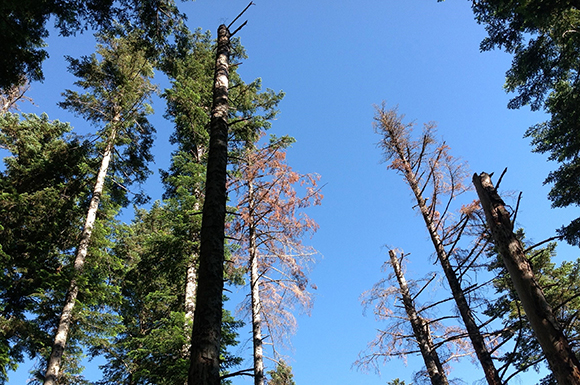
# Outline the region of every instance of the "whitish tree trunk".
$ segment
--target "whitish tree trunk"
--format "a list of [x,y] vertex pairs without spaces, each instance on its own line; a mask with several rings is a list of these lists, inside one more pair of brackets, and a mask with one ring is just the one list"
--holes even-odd
[[[187,358],[189,357],[189,352],[191,345],[191,336],[194,317],[197,286],[197,267],[198,255],[193,254],[189,262],[186,273],[185,295],[184,306],[184,327],[186,340],[182,349],[182,357]],[[194,209],[197,213],[199,209],[199,204],[195,202]],[[198,199],[201,195],[200,191],[196,190],[194,193]]]
[[261,330],[261,322],[260,279],[258,267],[258,252],[256,244],[256,229],[252,217],[254,209],[253,205],[254,195],[252,182],[249,182],[248,191],[249,210],[250,216],[248,223],[249,229],[249,244],[250,274],[251,299],[252,319],[253,346],[254,364],[254,385],[264,385],[263,344]]
[[200,236],[200,251],[197,294],[191,343],[192,344],[188,380],[189,385],[220,385],[220,346],[222,318],[223,271],[224,255],[226,201],[227,197],[226,186],[228,127],[228,70],[229,66],[230,34],[225,24],[218,27],[217,51],[210,128],[210,140],[207,170],[205,199],[203,208],[202,225]]
[[[195,300],[197,284],[197,278],[196,257],[194,256],[190,262],[188,266],[186,275],[185,298],[184,310],[185,312],[185,321],[184,328],[190,331],[191,327],[193,323],[195,308]],[[190,342],[191,333],[190,335],[186,335],[187,340],[184,346],[184,352],[186,356],[189,354]]]
[[197,283],[196,265],[195,260],[192,260],[189,265],[187,269],[186,283],[185,298],[185,320],[187,326],[193,323],[195,307],[195,299]]
[[[182,357],[185,359],[189,358],[190,354],[192,329],[195,309],[195,300],[197,284],[197,277],[196,258],[194,257],[188,266],[186,274],[185,300],[185,304],[184,308],[185,314],[184,328],[186,340],[182,348]],[[183,383],[188,384],[188,379]]]
[[405,176],[414,194],[417,203],[427,228],[438,258],[450,287],[453,296],[471,341],[476,354],[484,372],[487,381],[489,385],[501,385],[502,383],[499,375],[495,367],[482,335],[476,323],[459,281],[450,261],[444,246],[440,239],[435,226],[430,216],[429,210],[419,188],[417,180],[403,150],[397,145],[397,156],[404,162],[405,168]]
[[85,224],[81,236],[81,240],[77,249],[74,265],[74,276],[70,283],[66,296],[65,301],[56,332],[52,348],[51,354],[48,360],[44,384],[47,385],[56,385],[58,380],[62,358],[69,332],[72,319],[72,314],[79,291],[79,287],[77,283],[77,278],[82,272],[85,262],[92,233],[101,197],[103,192],[105,180],[112,155],[116,133],[113,129],[103,156],[87,214]]
[[488,174],[484,173],[480,175],[474,174],[473,181],[487,219],[495,244],[498,248],[516,291],[521,301],[528,319],[556,379],[560,385],[580,385],[580,363],[571,348],[560,326],[544,296],[543,291],[535,279],[533,271],[525,255],[521,244],[513,232],[513,225],[504,203],[494,187]]
[[394,249],[389,251],[390,260],[399,284],[404,306],[410,322],[418,345],[422,354],[432,385],[448,385],[448,381],[446,377],[445,372],[433,343],[430,333],[430,329],[428,323],[418,315],[411,295],[398,258]]

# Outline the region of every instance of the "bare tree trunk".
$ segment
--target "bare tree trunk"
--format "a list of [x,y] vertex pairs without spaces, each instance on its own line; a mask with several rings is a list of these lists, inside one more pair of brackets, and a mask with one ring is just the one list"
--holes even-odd
[[226,201],[227,197],[226,184],[228,137],[228,98],[230,34],[225,24],[218,27],[217,51],[210,128],[210,140],[207,170],[205,199],[203,208],[199,265],[197,294],[191,343],[190,365],[188,379],[189,385],[220,385],[220,347],[223,299],[223,277]]
[[404,306],[413,330],[417,343],[418,344],[432,384],[435,385],[448,385],[448,381],[446,377],[445,372],[433,343],[428,323],[418,315],[404,275],[401,268],[400,261],[397,256],[395,250],[390,250],[389,253],[391,264],[395,272],[400,288]]
[[[184,327],[186,330],[190,329],[193,323],[195,308],[195,302],[197,283],[197,272],[195,256],[193,256],[188,266],[186,274],[185,301],[184,307],[185,315],[185,322]],[[185,356],[189,355],[190,344],[190,340],[191,334],[186,335],[187,339],[184,349]]]
[[197,280],[196,267],[195,260],[192,260],[188,266],[187,271],[186,281],[185,300],[185,321],[188,325],[193,322],[194,315],[195,309],[195,296],[197,284]]
[[253,345],[254,367],[254,385],[264,385],[263,344],[261,330],[261,312],[260,289],[260,279],[258,267],[258,252],[256,242],[256,228],[253,222],[253,212],[255,208],[253,204],[254,194],[252,182],[250,181],[248,186],[249,204],[249,211],[250,213],[248,226],[249,228],[249,247],[250,273],[251,298],[252,320]]
[[437,255],[451,290],[453,296],[469,336],[471,342],[484,372],[487,381],[489,385],[501,385],[502,383],[498,372],[494,365],[491,355],[485,343],[485,341],[476,323],[457,276],[452,266],[444,246],[437,232],[435,225],[431,219],[429,209],[418,185],[418,182],[406,157],[405,153],[401,147],[397,145],[397,155],[404,163],[405,176],[414,194],[418,206],[422,215]]
[[580,385],[580,363],[571,348],[560,326],[544,296],[543,291],[535,279],[531,266],[526,258],[521,244],[513,232],[513,225],[504,203],[492,183],[489,175],[484,172],[479,175],[474,174],[473,181],[493,237],[508,271],[516,291],[521,301],[528,319],[556,379],[560,385]]
[[[188,358],[189,356],[191,345],[191,336],[195,310],[195,306],[197,286],[198,279],[197,276],[197,267],[198,257],[197,253],[192,253],[187,267],[186,276],[184,307],[184,327],[186,340],[182,348],[182,357]],[[201,199],[202,193],[197,188],[194,193],[194,194],[198,200]],[[195,212],[199,211],[199,201],[194,204],[194,210]]]
[[[197,282],[197,273],[196,262],[193,257],[188,266],[186,274],[185,301],[184,307],[185,313],[184,328],[186,341],[182,347],[182,357],[185,359],[189,358],[191,346],[191,336],[194,317]],[[184,385],[188,385],[188,379],[185,379]]]
[[72,320],[72,314],[79,291],[79,287],[77,283],[77,278],[82,272],[86,258],[91,237],[101,197],[103,192],[105,180],[112,155],[116,133],[113,129],[103,156],[97,178],[94,188],[92,197],[87,214],[83,231],[81,235],[81,240],[77,249],[74,265],[74,276],[70,283],[66,296],[62,311],[57,328],[52,348],[51,354],[48,360],[44,383],[46,385],[57,385],[62,358],[67,340]]

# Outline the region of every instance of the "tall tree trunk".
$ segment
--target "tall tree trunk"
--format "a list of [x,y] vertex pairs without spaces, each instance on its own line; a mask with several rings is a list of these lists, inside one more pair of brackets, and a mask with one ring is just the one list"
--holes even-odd
[[251,299],[252,321],[253,345],[254,367],[254,385],[264,385],[263,344],[261,330],[261,311],[260,288],[260,279],[258,267],[258,252],[256,242],[256,227],[253,221],[253,212],[255,208],[253,204],[254,200],[254,194],[252,182],[249,182],[248,190],[249,202],[249,245],[250,275]]
[[414,334],[422,355],[432,384],[435,385],[448,385],[448,381],[446,377],[445,372],[433,343],[428,323],[418,315],[404,275],[401,268],[400,261],[397,256],[395,250],[390,250],[389,253],[391,263],[399,284],[404,306],[413,330]]
[[487,381],[489,385],[501,385],[502,383],[498,372],[494,365],[491,355],[485,343],[485,341],[476,323],[457,276],[452,266],[444,246],[440,238],[435,225],[431,218],[429,210],[420,190],[416,176],[413,172],[412,168],[407,159],[404,150],[399,146],[397,146],[397,155],[404,164],[405,176],[412,190],[428,231],[437,255],[451,290],[453,296],[467,331],[471,342],[484,372]]
[[[188,358],[189,356],[191,345],[191,336],[195,310],[195,306],[197,286],[198,279],[197,274],[198,269],[197,264],[199,258],[196,252],[190,256],[190,260],[187,266],[184,305],[184,327],[186,340],[182,348],[182,357]],[[195,189],[194,194],[198,200],[201,199],[202,194],[200,190]],[[193,211],[198,212],[199,210],[199,201],[194,204]]]
[[220,385],[220,346],[222,312],[223,278],[226,204],[227,195],[226,184],[228,137],[228,98],[230,34],[225,25],[220,25],[218,32],[216,62],[210,128],[210,140],[207,169],[205,198],[202,217],[202,226],[200,236],[200,251],[197,294],[191,343],[192,344],[188,380],[189,385]]
[[[188,264],[186,275],[185,297],[184,306],[185,317],[184,327],[186,330],[191,329],[192,324],[193,324],[195,308],[195,302],[197,283],[197,279],[196,256],[192,256],[192,260]],[[191,333],[185,335],[187,339],[183,351],[185,357],[189,354]]]
[[556,379],[560,385],[580,385],[580,363],[572,350],[539,285],[536,280],[532,269],[525,255],[521,244],[513,232],[513,225],[504,203],[494,187],[490,177],[486,172],[479,175],[474,174],[473,181],[487,219],[495,244],[498,248],[516,291],[521,301],[528,319]]
[[83,270],[94,225],[101,197],[103,192],[105,180],[113,151],[116,133],[114,128],[113,128],[101,162],[85,222],[79,245],[76,254],[74,264],[74,275],[69,286],[57,328],[52,348],[51,354],[48,360],[44,383],[46,385],[56,385],[58,380],[62,358],[67,340],[72,320],[72,314],[79,291],[79,287],[77,283],[77,277],[81,274]]
[[[185,300],[184,309],[185,314],[184,319],[184,328],[186,341],[182,347],[182,357],[185,359],[189,358],[191,346],[191,337],[194,317],[197,283],[197,277],[196,256],[193,257],[188,266],[186,274]],[[185,385],[188,385],[188,379],[185,379]]]

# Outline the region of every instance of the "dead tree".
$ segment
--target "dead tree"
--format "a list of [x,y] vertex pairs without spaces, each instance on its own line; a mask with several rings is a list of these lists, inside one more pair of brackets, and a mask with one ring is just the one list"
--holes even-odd
[[222,297],[224,284],[223,276],[225,231],[226,203],[227,197],[226,188],[228,142],[228,116],[229,105],[228,96],[230,41],[230,33],[226,25],[220,25],[218,29],[216,61],[210,128],[210,140],[208,156],[205,197],[202,218],[197,293],[191,342],[190,365],[188,379],[189,385],[220,385],[220,347],[223,301]]
[[402,270],[400,261],[395,250],[390,250],[389,253],[391,265],[392,266],[400,288],[400,292],[407,315],[412,326],[413,332],[425,363],[430,380],[433,385],[448,385],[448,381],[446,377],[444,369],[432,339],[431,332],[428,321],[418,315],[416,310],[413,298],[410,292],[404,275]]
[[431,315],[433,309],[438,307],[453,299],[447,298],[418,306],[416,301],[417,297],[436,281],[437,274],[433,273],[419,285],[419,281],[412,280],[408,281],[404,275],[402,263],[403,255],[398,259],[396,250],[389,250],[390,260],[383,265],[383,271],[391,271],[388,277],[374,284],[371,290],[364,292],[362,302],[365,307],[372,305],[375,318],[380,321],[387,321],[388,325],[384,328],[379,329],[376,337],[368,346],[368,352],[361,353],[355,365],[364,368],[374,367],[378,372],[378,363],[394,357],[404,357],[411,354],[421,354],[428,370],[417,372],[416,376],[429,377],[433,384],[449,384],[446,375],[446,367],[449,362],[473,353],[466,338],[465,329],[452,325],[446,325],[445,320],[457,317],[445,315],[436,318]]
[[571,348],[550,306],[546,300],[542,289],[536,280],[531,266],[525,255],[522,245],[513,232],[513,225],[510,215],[492,182],[489,174],[481,173],[480,175],[474,174],[472,179],[481,202],[493,238],[523,306],[527,317],[556,379],[560,385],[580,384],[580,363]]
[[[458,309],[484,373],[489,385],[502,385],[501,380],[483,336],[475,320],[469,303],[461,286],[460,280],[453,267],[440,232],[444,232],[444,221],[452,200],[467,188],[463,183],[465,169],[448,154],[448,146],[444,143],[437,143],[433,136],[434,124],[427,124],[419,141],[410,140],[412,125],[402,123],[403,116],[398,115],[396,109],[387,110],[384,104],[376,110],[374,125],[376,132],[383,136],[378,146],[384,150],[385,160],[392,160],[390,167],[403,175],[415,198],[417,207],[423,218],[438,259],[442,267]],[[430,194],[428,198],[423,195],[430,186]]]
[[[232,182],[232,191],[238,194],[237,214],[232,224],[232,232],[240,247],[234,256],[235,265],[246,268],[249,278],[254,364],[254,385],[265,385],[263,327],[271,341],[272,358],[277,361],[276,345],[285,343],[295,328],[296,322],[291,310],[298,307],[307,312],[312,305],[310,288],[314,288],[308,277],[309,266],[317,252],[301,242],[304,236],[317,230],[318,225],[301,211],[306,207],[319,204],[322,198],[317,183],[319,179],[318,175],[296,173],[286,162],[286,147],[294,140],[284,137],[263,147],[250,142],[244,152],[237,167],[237,176]],[[307,191],[304,195],[298,194],[297,187]]]

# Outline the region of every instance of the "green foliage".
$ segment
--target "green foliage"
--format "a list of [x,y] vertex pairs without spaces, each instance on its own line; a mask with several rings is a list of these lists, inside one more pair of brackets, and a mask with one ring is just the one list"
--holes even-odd
[[[532,367],[538,369],[540,364],[545,361],[542,350],[527,319],[514,287],[499,255],[494,250],[491,254],[493,258],[490,268],[497,275],[493,282],[499,297],[487,307],[486,314],[493,317],[500,317],[504,325],[503,338],[512,338],[515,344],[513,348],[506,352],[499,359],[504,362],[512,364],[516,371],[524,371]],[[573,262],[564,261],[559,267],[552,262],[555,256],[556,243],[551,243],[541,249],[530,251],[527,255],[538,283],[542,288],[547,301],[551,306],[569,341],[577,341],[580,337],[580,324],[576,316],[580,310],[580,299],[577,294],[580,290],[580,259]],[[524,242],[525,237],[521,228],[517,233],[518,238]],[[574,350],[578,350],[576,344]]]
[[6,168],[0,175],[0,222],[2,226],[0,233],[1,250],[0,255],[0,322],[1,326],[0,351],[0,381],[6,378],[6,369],[14,369],[26,354],[34,357],[49,340],[48,332],[52,326],[48,320],[53,319],[58,311],[45,300],[66,287],[69,279],[68,263],[71,257],[70,252],[78,241],[79,227],[85,212],[87,171],[92,166],[88,144],[77,137],[68,134],[71,129],[68,124],[49,120],[47,116],[24,115],[22,121],[17,114],[6,114],[0,117],[0,146],[11,153],[4,160]]
[[[13,155],[5,159],[6,169],[0,176],[0,263],[3,273],[0,277],[0,365],[0,383],[25,355],[38,359],[35,383],[40,383],[65,292],[74,273],[72,264],[101,153],[114,133],[116,148],[100,205],[84,270],[76,279],[80,288],[73,316],[73,325],[67,342],[60,381],[64,384],[85,384],[80,363],[85,353],[104,355],[109,361],[104,366],[104,383],[139,383],[172,384],[185,382],[189,364],[187,348],[190,330],[184,309],[186,270],[196,261],[205,175],[205,158],[213,73],[213,44],[208,34],[184,34],[172,52],[167,50],[162,65],[172,77],[172,90],[167,90],[168,114],[177,126],[173,139],[178,145],[170,170],[164,176],[167,200],[153,205],[149,211],[139,210],[132,225],[121,225],[113,220],[120,208],[129,202],[127,186],[147,178],[154,130],[146,118],[153,111],[147,102],[155,88],[151,83],[153,68],[148,58],[151,52],[143,52],[143,38],[152,30],[132,28],[128,30],[117,25],[106,33],[99,34],[96,54],[78,59],[68,58],[71,72],[79,78],[76,84],[82,91],[66,91],[61,105],[99,127],[96,138],[90,142],[68,134],[69,125],[27,114],[22,122],[17,115],[7,114],[0,118],[0,147]],[[260,91],[259,80],[246,85],[232,69],[233,96],[237,102],[231,112],[232,136],[240,143],[258,130],[268,127],[282,94]],[[222,337],[223,374],[241,362],[227,347],[237,345],[237,329],[243,324],[224,311]],[[235,42],[234,57],[244,57],[242,46]],[[234,282],[238,276],[225,275]],[[147,9],[136,9],[141,14]]]
[[[401,379],[397,378],[393,380],[387,382],[388,385],[406,385],[406,382],[403,380],[399,380]],[[411,383],[407,385],[414,385]]]
[[[203,33],[199,30],[193,33],[182,32],[178,39],[179,43],[172,52],[167,52],[160,66],[171,79],[171,88],[162,93],[167,102],[166,117],[175,123],[175,131],[171,138],[172,143],[177,144],[178,149],[173,155],[173,161],[169,170],[162,173],[166,191],[165,198],[174,197],[180,188],[184,194],[184,185],[188,184],[193,189],[188,192],[194,195],[202,191],[205,178],[205,168],[209,139],[209,127],[215,60],[214,43],[209,32]],[[285,93],[270,90],[262,91],[260,78],[248,84],[244,82],[233,65],[229,72],[230,123],[230,148],[233,162],[248,141],[253,142],[259,138],[261,131],[270,128],[270,121],[276,117],[278,104],[282,99]],[[233,39],[230,60],[232,64],[246,58],[245,52],[238,39]]]
[[[47,116],[24,115],[23,120],[13,113],[0,117],[0,145],[10,151],[11,156],[5,158],[6,169],[0,176],[0,221],[4,224],[0,234],[2,250],[0,257],[2,272],[0,276],[0,320],[2,336],[0,350],[1,376],[5,381],[8,369],[15,369],[18,362],[23,360],[25,355],[40,359],[38,369],[43,370],[43,360],[49,353],[47,347],[51,346],[51,334],[60,311],[62,297],[71,279],[71,262],[86,211],[90,181],[94,176],[89,170],[94,169],[99,160],[94,158],[88,143],[69,133],[72,128],[67,124],[49,120]],[[105,195],[102,200],[102,207],[94,232],[88,258],[89,266],[79,281],[83,283],[74,317],[77,325],[67,345],[66,367],[72,370],[65,373],[67,383],[82,383],[78,363],[82,357],[81,345],[91,345],[116,333],[115,327],[118,321],[108,310],[118,296],[115,287],[111,285],[119,271],[119,264],[106,252],[114,235],[107,221],[117,213],[118,207]]]
[[[580,9],[577,1],[552,0],[548,1],[535,0],[526,2],[511,0],[486,0],[473,3],[473,10],[478,22],[484,25],[488,34],[481,44],[481,50],[489,50],[499,48],[514,55],[511,69],[507,73],[506,90],[517,94],[509,103],[509,108],[518,108],[529,104],[534,111],[543,108],[552,116],[549,121],[533,126],[527,131],[526,136],[531,138],[534,151],[549,154],[549,159],[559,162],[559,168],[549,174],[545,182],[553,185],[549,195],[554,207],[563,207],[580,204],[580,159],[578,155],[580,150],[578,101],[580,100],[580,84],[577,73],[580,69],[580,34],[578,28],[580,21]],[[568,225],[563,227],[559,231],[569,243],[580,245],[580,217]]]
[[[104,372],[103,384],[124,384],[128,381],[135,384],[177,384],[185,382],[189,365],[187,346],[189,339],[190,328],[185,327],[186,322],[184,308],[187,269],[197,251],[198,245],[188,232],[183,230],[186,226],[187,216],[170,204],[162,205],[158,201],[149,211],[139,210],[132,224],[123,227],[115,248],[115,254],[126,262],[126,272],[120,285],[123,299],[117,311],[122,318],[122,329],[114,340],[92,349],[93,354],[103,353],[108,361],[102,368]],[[237,330],[242,322],[234,320],[228,312],[223,312],[222,357],[224,371],[240,363],[241,359],[228,352],[227,347],[237,345]]]
[[120,285],[123,300],[117,310],[122,319],[122,329],[115,339],[106,345],[93,347],[93,354],[103,353],[109,362],[104,366],[104,383],[144,383],[171,384],[183,382],[187,371],[187,361],[179,355],[186,338],[183,334],[184,317],[182,312],[185,272],[186,267],[183,258],[182,242],[174,237],[171,230],[170,214],[156,203],[149,212],[138,211],[132,225],[122,227],[114,251],[118,258],[124,261],[126,272]]
[[296,384],[293,378],[294,377],[292,373],[292,368],[286,364],[283,360],[280,360],[277,365],[276,370],[268,371],[267,374],[270,378],[267,382],[268,385],[294,385]]
[[[107,189],[114,199],[125,205],[126,190],[124,186],[143,182],[150,174],[147,164],[152,161],[151,149],[155,130],[146,117],[153,112],[149,103],[152,93],[157,89],[151,82],[154,68],[139,45],[138,37],[135,32],[118,37],[114,34],[125,34],[124,30],[119,29],[105,34],[96,35],[98,43],[96,54],[78,59],[68,58],[70,71],[79,79],[74,84],[87,91],[82,94],[76,91],[66,90],[64,94],[65,100],[58,104],[101,128],[96,134],[103,139],[95,145],[100,151],[106,147],[111,137],[115,137],[115,151],[117,155],[111,164],[109,174],[113,180]],[[144,197],[137,194],[137,202],[141,202]]]
[[43,49],[46,45],[45,40],[49,34],[46,24],[51,16],[60,35],[70,36],[89,28],[100,30],[108,30],[117,23],[140,30],[140,40],[151,56],[166,44],[166,40],[175,28],[180,28],[183,16],[179,14],[174,0],[121,0],[117,1],[105,0],[69,0],[65,2],[57,0],[38,1],[34,0],[5,0],[0,3],[0,12],[3,16],[0,32],[4,37],[0,42],[0,51],[4,53],[0,58],[0,88],[7,88],[21,82],[24,77],[34,80],[40,80],[44,78],[41,66],[44,59],[48,57],[47,52]]

